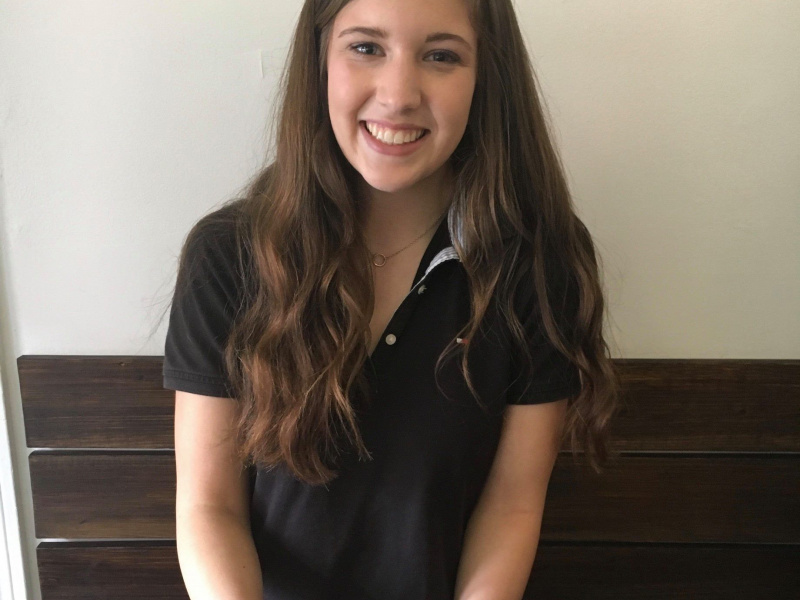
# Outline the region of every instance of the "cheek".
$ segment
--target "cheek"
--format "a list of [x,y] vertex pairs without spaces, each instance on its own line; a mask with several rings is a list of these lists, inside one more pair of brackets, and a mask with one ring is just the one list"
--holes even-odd
[[331,113],[331,117],[333,117],[339,102],[338,92],[339,88],[337,84],[340,78],[336,65],[333,62],[329,61],[327,65],[327,94],[328,102]]
[[461,129],[465,127],[468,120],[472,101],[474,86],[470,81],[468,81],[457,87],[457,91],[447,96],[447,101],[446,114],[450,115],[450,122],[452,126]]
[[347,68],[336,61],[331,61],[328,66],[328,98],[332,113],[334,109],[338,112],[351,109],[354,102],[354,92],[356,88],[351,74]]

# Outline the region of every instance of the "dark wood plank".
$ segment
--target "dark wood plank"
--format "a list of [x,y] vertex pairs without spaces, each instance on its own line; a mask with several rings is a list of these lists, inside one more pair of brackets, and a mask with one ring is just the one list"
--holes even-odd
[[27,445],[32,448],[174,448],[173,422],[174,418],[174,391],[163,390],[161,379],[162,357],[109,356],[20,356],[18,363]]
[[175,538],[175,500],[176,478],[174,455],[173,451],[128,453],[78,452],[39,452],[29,454],[36,537],[77,539],[96,538]]
[[657,546],[638,545],[630,546],[606,544],[588,545],[553,545],[542,543],[539,548],[525,596],[526,600],[556,599],[561,600],[727,600],[736,599],[759,600],[795,600],[800,588],[800,546],[734,546],[677,545]]
[[[571,456],[559,456],[550,484],[542,529],[542,540],[595,540],[641,542],[734,542],[799,543],[800,537],[800,455],[760,456],[689,457],[678,455],[650,456],[622,456],[601,477],[573,462]],[[173,453],[74,453],[62,452],[32,452],[30,460],[36,530],[38,538],[174,538],[175,465]]]
[[615,449],[622,451],[800,451],[800,360],[673,359],[669,360],[625,359],[616,362],[620,369],[624,395],[621,409],[614,420],[611,430]]
[[665,454],[667,455],[620,456],[601,476],[562,455],[558,457],[549,485],[541,534],[542,539],[551,540],[653,542],[722,542],[799,543],[800,536],[800,455],[699,455]]
[[[612,425],[612,448],[621,451],[800,451],[800,360],[672,360],[626,359],[617,361],[622,375],[623,405]],[[174,392],[160,388],[163,357],[97,356],[22,356],[18,360],[27,443],[31,448],[173,448]]]
[[43,600],[142,600],[146,599],[185,600],[189,599],[181,575],[174,540],[166,543],[150,542],[145,543],[121,542],[100,544],[84,543],[40,543],[37,549],[37,559]]

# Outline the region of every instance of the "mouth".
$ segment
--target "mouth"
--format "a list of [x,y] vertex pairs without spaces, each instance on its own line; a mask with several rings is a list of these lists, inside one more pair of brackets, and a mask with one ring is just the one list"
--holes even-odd
[[427,136],[431,131],[427,129],[413,130],[394,130],[386,128],[364,121],[359,121],[360,125],[369,137],[385,146],[392,147],[401,147],[414,145]]

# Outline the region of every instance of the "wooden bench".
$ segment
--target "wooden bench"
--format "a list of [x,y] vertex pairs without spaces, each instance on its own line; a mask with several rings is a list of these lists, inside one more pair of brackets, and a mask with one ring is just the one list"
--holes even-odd
[[[800,598],[800,361],[760,360],[618,360],[623,376],[624,404],[613,425],[614,449],[620,452],[602,476],[574,464],[566,451],[559,457],[550,483],[540,543],[526,598],[568,600],[573,599]],[[96,356],[21,356],[18,361],[32,488],[38,568],[43,600],[188,598],[180,574],[175,544],[174,505],[173,392],[161,388],[162,357]]]

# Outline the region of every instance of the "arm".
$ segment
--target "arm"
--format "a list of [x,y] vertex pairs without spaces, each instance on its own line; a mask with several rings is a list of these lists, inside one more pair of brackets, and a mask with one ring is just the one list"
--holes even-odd
[[506,409],[503,429],[494,461],[481,496],[468,524],[456,582],[455,600],[521,600],[528,582],[538,545],[547,487],[557,454],[566,408],[566,398],[555,402],[526,405],[509,405]]
[[235,405],[232,399],[197,395],[177,390],[175,412],[175,452],[177,476],[176,501],[176,537],[179,562],[184,582],[192,600],[261,600],[263,592],[261,570],[249,524],[249,488],[246,471],[236,458],[231,434]]

